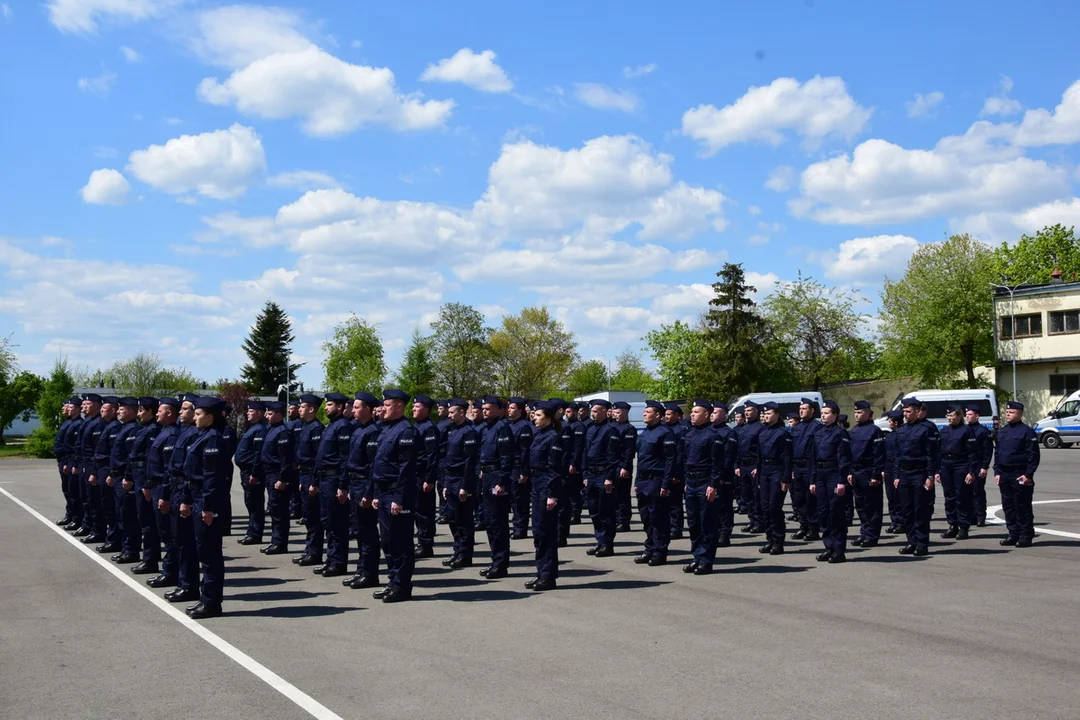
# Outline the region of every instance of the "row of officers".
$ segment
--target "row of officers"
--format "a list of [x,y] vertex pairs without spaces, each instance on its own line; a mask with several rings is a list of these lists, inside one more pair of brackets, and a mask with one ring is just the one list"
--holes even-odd
[[[537,576],[525,585],[539,592],[557,587],[559,550],[587,506],[597,544],[586,552],[597,557],[613,556],[616,534],[629,531],[634,497],[646,539],[634,563],[666,565],[670,541],[688,531],[693,557],[685,573],[711,574],[718,548],[729,546],[737,512],[748,516],[743,532],[765,535],[761,553],[783,554],[789,519],[799,523],[791,539],[823,542],[820,562],[844,563],[854,512],[859,515],[859,532],[850,544],[868,548],[878,545],[887,501],[891,533],[905,533],[904,555],[927,555],[937,485],[943,488],[948,529],[941,536],[961,540],[986,520],[985,484],[991,473],[998,486],[1009,532],[1002,545],[1029,546],[1034,535],[1031,501],[1040,452],[1034,432],[1022,422],[1023,405],[1012,402],[996,439],[980,423],[976,407],[951,407],[943,430],[928,421],[917,398],[904,399],[903,410],[888,412],[890,433],[875,426],[869,402],[855,403],[855,427],[843,429],[837,403],[802,400],[798,421],[786,426],[776,403],[746,404],[730,427],[725,403],[695,399],[687,418],[680,404],[647,401],[641,431],[628,421],[629,404],[491,397],[438,401],[389,388],[378,399],[370,393],[303,395],[294,404],[248,401],[246,431],[239,437],[225,421],[231,409],[219,398],[203,396],[120,398],[90,394],[67,401],[55,448],[67,512],[58,524],[148,578],[150,587],[172,587],[165,597],[174,602],[196,601],[187,610],[196,619],[221,614],[224,582],[222,539],[232,528],[231,490],[234,475],[242,485],[248,517],[242,543],[271,556],[289,552],[292,519],[304,523],[304,552],[292,561],[353,588],[378,588],[373,595],[387,604],[411,599],[415,559],[432,556],[437,523],[446,522],[453,537],[453,552],[442,564],[454,570],[472,566],[477,529],[486,531],[492,561],[480,574],[492,580],[507,576],[511,541],[533,535]],[[354,574],[347,569],[350,540],[359,548]],[[380,583],[380,556],[385,557],[386,583]],[[784,506],[790,491],[793,514],[785,518]],[[315,417],[324,403],[328,425]]]

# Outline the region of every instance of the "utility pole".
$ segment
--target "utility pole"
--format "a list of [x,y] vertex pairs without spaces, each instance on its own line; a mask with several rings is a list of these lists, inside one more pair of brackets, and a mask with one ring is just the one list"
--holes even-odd
[[[1015,319],[1015,290],[1025,285],[1029,284],[1030,280],[1011,286],[1002,284],[990,283],[992,287],[1004,290],[1009,293],[1010,299],[1009,310],[1010,314],[1012,349],[1011,355],[1012,375],[1012,394],[1014,400],[1018,399],[1017,387],[1016,364],[1016,359],[1018,352]],[[995,316],[994,322],[997,323],[997,317]]]

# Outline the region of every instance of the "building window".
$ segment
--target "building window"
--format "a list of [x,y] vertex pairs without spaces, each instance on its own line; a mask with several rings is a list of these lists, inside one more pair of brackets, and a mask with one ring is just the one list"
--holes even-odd
[[1065,311],[1053,311],[1049,313],[1049,334],[1063,334],[1080,332],[1080,310],[1067,310]]
[[1050,394],[1053,396],[1067,396],[1079,390],[1080,390],[1080,374],[1052,374],[1049,376],[1050,384]]
[[[1001,338],[1006,339],[1042,336],[1042,317],[1041,313],[1012,316],[1005,316],[1001,318]],[[1016,331],[1014,337],[1013,330],[1014,323]]]

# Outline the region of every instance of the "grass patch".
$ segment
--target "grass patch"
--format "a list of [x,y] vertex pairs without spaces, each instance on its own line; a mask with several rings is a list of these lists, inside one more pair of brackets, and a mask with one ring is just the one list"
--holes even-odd
[[21,440],[14,440],[8,439],[4,445],[0,445],[0,459],[7,458],[24,458],[29,457],[25,451],[25,441]]

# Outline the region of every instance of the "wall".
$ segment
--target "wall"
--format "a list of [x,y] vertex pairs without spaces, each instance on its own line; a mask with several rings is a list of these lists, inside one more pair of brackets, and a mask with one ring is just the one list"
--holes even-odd
[[[1041,358],[1074,357],[1080,356],[1080,333],[1050,335],[1050,312],[1061,310],[1080,310],[1080,288],[1071,283],[1060,292],[1046,292],[1038,294],[1016,296],[1014,305],[1011,306],[1008,295],[995,297],[995,310],[998,321],[995,331],[998,342],[998,357],[1002,362],[1013,359],[1014,346],[1017,360],[1036,360]],[[1012,339],[1000,338],[1001,329],[1000,318],[1012,315],[1035,314],[1042,314],[1042,336]],[[1011,378],[1008,385],[1011,389]]]
[[871,403],[875,417],[880,417],[882,413],[891,408],[898,395],[905,394],[917,389],[916,380],[910,376],[905,378],[886,379],[827,387],[823,387],[821,391],[824,399],[837,401],[841,412],[853,419],[854,403],[858,400],[866,400]]
[[[1030,424],[1044,417],[1060,403],[1064,395],[1050,395],[1049,374],[1080,374],[1080,363],[1073,363],[1045,363],[1022,365],[1017,365],[1017,388],[1020,401],[1025,404],[1025,422]],[[1005,363],[998,374],[1003,387],[1012,390],[1011,365]]]

